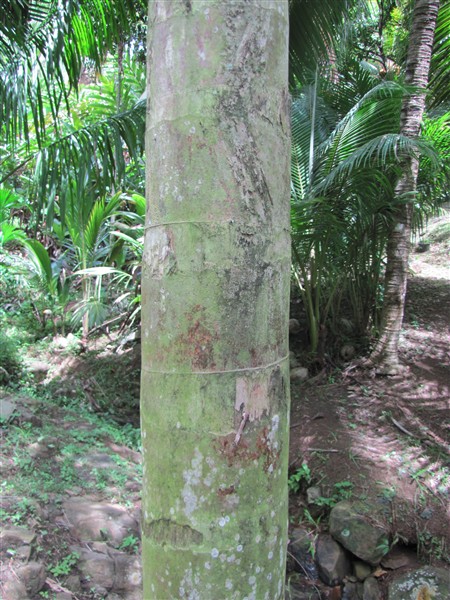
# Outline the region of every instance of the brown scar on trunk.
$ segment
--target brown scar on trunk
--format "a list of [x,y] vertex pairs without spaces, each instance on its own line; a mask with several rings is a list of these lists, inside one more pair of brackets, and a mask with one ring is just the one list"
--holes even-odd
[[146,537],[152,540],[158,544],[166,545],[170,545],[174,547],[188,548],[193,544],[201,545],[203,542],[203,534],[187,525],[181,525],[169,519],[160,519],[149,522],[144,520],[143,527],[143,531]]

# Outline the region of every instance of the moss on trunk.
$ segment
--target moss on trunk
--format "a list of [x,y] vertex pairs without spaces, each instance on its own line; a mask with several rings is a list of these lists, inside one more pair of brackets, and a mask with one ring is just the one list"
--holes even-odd
[[290,261],[289,216],[289,163],[290,157],[288,75],[288,3],[280,0],[198,1],[151,1],[150,20],[147,139],[147,221],[143,268],[142,338],[143,342],[141,411],[144,458],[143,535],[144,598],[249,599],[278,599],[283,595],[287,529],[287,484],[289,396],[288,325]]

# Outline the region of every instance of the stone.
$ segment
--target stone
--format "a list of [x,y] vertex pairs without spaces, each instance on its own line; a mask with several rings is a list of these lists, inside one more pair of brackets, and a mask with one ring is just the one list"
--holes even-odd
[[30,596],[28,594],[24,583],[16,578],[5,579],[2,572],[2,591],[4,595],[5,600],[29,600]]
[[116,554],[114,557],[115,575],[113,587],[115,591],[127,591],[140,590],[142,586],[142,572],[141,563],[138,557],[129,555],[122,553],[124,554]]
[[67,519],[71,525],[71,532],[76,538],[85,542],[100,541],[107,541],[113,545],[119,547],[124,538],[132,534],[139,537],[140,529],[138,522],[133,517],[129,515],[126,509],[118,505],[88,500],[84,497],[73,497],[64,501],[63,506],[64,512]]
[[22,423],[30,423],[33,427],[37,428],[41,428],[43,424],[41,418],[33,412],[31,411],[22,411],[20,417],[21,424]]
[[293,568],[297,571],[304,574],[306,573],[311,579],[317,579],[318,575],[316,566],[313,557],[313,552],[315,548],[315,540],[307,530],[303,528],[295,528],[290,535],[289,552],[293,559]]
[[99,585],[91,585],[90,583],[89,591],[94,594],[95,599],[96,598],[101,598],[102,600],[106,600],[109,596],[108,591],[107,589]]
[[372,574],[372,570],[371,566],[364,562],[360,561],[353,561],[353,571],[355,576],[358,581],[363,581]]
[[285,600],[320,600],[320,596],[314,591],[305,591],[298,588],[294,585],[286,587],[285,596]]
[[308,504],[314,504],[316,500],[317,500],[322,497],[322,488],[319,486],[311,486],[313,487],[309,487],[306,491],[307,501]]
[[125,484],[125,489],[131,492],[140,492],[142,487],[141,483],[137,481],[127,481]]
[[69,347],[75,351],[80,349],[82,346],[82,342],[71,333],[69,333],[66,337],[59,335],[53,338],[52,344],[55,349],[59,349],[64,350],[69,348]]
[[382,558],[389,551],[389,543],[387,531],[378,526],[373,524],[366,515],[375,513],[376,508],[364,507],[365,511],[358,505],[345,500],[335,505],[331,511],[329,521],[330,532],[334,539],[338,541],[348,550],[353,554],[364,561],[374,566],[379,564]]
[[390,551],[381,561],[381,566],[386,569],[394,570],[406,567],[414,568],[418,568],[419,564],[417,558],[417,553],[412,550],[406,548],[402,548],[394,547]]
[[82,585],[80,579],[78,575],[72,573],[72,574],[68,575],[65,579],[64,587],[68,590],[74,595],[76,595],[82,592]]
[[111,450],[116,454],[127,460],[131,461],[137,464],[142,464],[142,458],[141,453],[137,451],[122,445],[117,444],[111,441],[106,441],[105,443],[107,447]]
[[301,330],[300,322],[296,319],[292,318],[293,319],[289,319],[289,334],[298,334]]
[[15,554],[15,558],[20,560],[24,562],[28,562],[30,558],[31,554],[31,549],[32,549],[30,545],[23,545],[19,547],[18,547]]
[[140,588],[139,590],[129,591],[116,594],[115,592],[113,596],[112,597],[111,593],[107,596],[106,600],[143,600],[142,594],[142,590]]
[[57,452],[57,446],[59,442],[56,438],[47,438],[47,439],[33,443],[28,446],[28,451],[30,456],[35,459],[38,458],[48,458]]
[[50,364],[47,362],[42,361],[34,359],[27,363],[27,365],[28,369],[33,373],[47,373],[50,369]]
[[345,551],[329,534],[319,536],[317,544],[316,555],[316,562],[320,579],[329,586],[334,586],[340,584],[343,580],[351,571],[351,564]]
[[360,582],[346,581],[343,588],[342,596],[342,600],[362,600],[362,592],[363,594],[362,585]]
[[15,411],[17,407],[16,403],[12,401],[5,398],[0,398],[0,423],[7,423],[10,419]]
[[[1,399],[0,402],[5,403],[5,401],[14,405],[14,409],[13,413],[9,415],[9,420],[13,420],[17,424],[29,423],[36,427],[42,427],[42,419],[35,414],[29,407],[35,405],[37,410],[38,401],[28,396],[14,395],[16,396],[8,396]],[[3,410],[0,404],[0,412]]]
[[108,554],[109,550],[109,546],[104,542],[94,542],[90,545],[93,551],[104,554]]
[[82,467],[87,465],[92,468],[98,469],[102,469],[117,468],[117,463],[111,455],[106,453],[96,452],[92,452],[85,454],[82,458]]
[[24,528],[10,525],[6,528],[2,528],[0,531],[0,549],[5,550],[11,547],[14,548],[18,548],[25,545],[29,545],[33,543],[36,537],[35,532]]
[[349,344],[346,344],[341,348],[340,353],[341,358],[345,361],[349,361],[352,359],[355,354],[355,347]]
[[31,360],[25,364],[27,369],[34,377],[36,381],[41,381],[45,378],[47,374],[50,369],[50,365],[48,362],[44,362],[39,360]]
[[429,507],[426,507],[420,514],[420,518],[426,520],[430,519],[433,515],[433,509]]
[[35,561],[31,561],[25,565],[22,565],[16,568],[16,573],[18,577],[23,583],[28,593],[33,597],[44,587],[46,578],[46,572],[43,564]]
[[427,566],[407,573],[390,582],[388,589],[388,600],[415,600],[419,599],[442,600],[448,600],[450,597],[450,579],[448,571],[444,568]]
[[290,380],[293,381],[304,381],[304,380],[308,379],[309,375],[308,369],[304,367],[296,367],[290,371]]
[[69,343],[69,341],[64,336],[58,335],[53,338],[52,343],[53,347],[57,349],[64,349],[68,347]]
[[317,589],[311,581],[304,578],[298,579],[296,575],[290,577],[286,582],[285,591],[285,600],[320,600],[321,597]]
[[369,577],[364,581],[363,588],[363,600],[381,600],[381,593],[379,585],[375,577]]
[[84,577],[89,578],[90,584],[96,588],[102,588],[107,591],[112,589],[114,584],[115,571],[114,560],[105,554],[92,551],[77,547],[71,547],[71,550],[77,552],[80,557],[77,567]]

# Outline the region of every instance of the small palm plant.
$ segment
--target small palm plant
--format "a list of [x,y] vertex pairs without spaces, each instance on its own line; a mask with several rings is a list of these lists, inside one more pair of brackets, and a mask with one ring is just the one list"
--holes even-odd
[[106,278],[112,284],[123,290],[115,299],[114,304],[120,306],[127,302],[128,306],[125,313],[119,317],[122,321],[122,326],[130,327],[139,319],[141,306],[140,275],[144,242],[145,198],[139,194],[123,195],[122,199],[127,201],[129,210],[119,210],[114,215],[118,218],[111,223],[110,238],[117,240],[110,248],[108,263],[101,266],[92,266],[78,271],[74,274],[90,279],[94,284],[97,299],[101,298],[101,283]]
[[15,212],[20,210],[25,207],[25,203],[21,196],[8,188],[0,187],[0,251],[9,244],[17,243],[21,242],[25,239],[26,235],[14,215]]
[[[390,225],[394,199],[393,188],[401,158],[406,153],[417,152],[418,142],[398,135],[401,99],[406,90],[398,84],[390,81],[381,82],[367,70],[365,65],[354,66],[346,81],[324,84],[320,93],[320,78],[316,75],[314,85],[298,87],[292,107],[292,223],[294,276],[306,309],[311,351],[317,353],[333,315],[331,326],[335,324],[342,302],[351,309],[355,332],[360,335],[375,318],[374,310],[382,270],[385,245]],[[358,99],[348,111],[349,96]],[[346,107],[347,112],[343,114],[340,105]]]
[[103,297],[102,277],[93,279],[86,270],[105,264],[111,252],[110,237],[110,228],[112,219],[119,211],[122,196],[121,191],[109,198],[96,198],[88,194],[79,194],[76,183],[72,181],[70,200],[67,205],[64,222],[54,223],[53,230],[58,236],[60,242],[65,249],[65,256],[67,263],[71,266],[72,278],[80,277],[81,299],[75,306],[73,313],[73,321],[82,323],[83,342],[86,343],[90,328],[95,324],[99,324],[105,319],[108,309]]

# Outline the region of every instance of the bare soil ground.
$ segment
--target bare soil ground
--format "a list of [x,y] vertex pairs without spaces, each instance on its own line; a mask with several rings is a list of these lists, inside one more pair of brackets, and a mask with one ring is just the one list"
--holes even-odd
[[307,505],[305,490],[308,486],[319,485],[323,497],[328,498],[339,492],[381,507],[381,518],[390,531],[392,542],[412,547],[422,562],[438,563],[450,560],[450,268],[449,239],[431,245],[430,250],[412,255],[405,320],[401,340],[401,360],[408,368],[406,373],[396,377],[376,377],[373,372],[343,365],[341,373],[334,371],[316,381],[312,380],[291,386],[292,400],[290,456],[290,474],[294,474],[306,464],[313,478],[310,483],[303,483],[299,494],[291,494],[291,525],[302,523],[318,531],[326,527],[326,512]]

